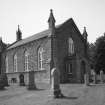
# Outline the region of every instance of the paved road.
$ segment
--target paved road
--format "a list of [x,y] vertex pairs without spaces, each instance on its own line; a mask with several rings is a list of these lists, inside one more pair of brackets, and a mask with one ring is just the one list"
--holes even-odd
[[41,90],[27,91],[27,89],[25,87],[13,86],[7,88],[7,90],[1,91],[0,92],[0,105],[105,105],[105,85],[100,85],[94,86],[94,85],[86,87],[86,86],[78,84],[65,84],[67,85],[62,85],[61,88],[63,93],[66,97],[62,99],[53,99],[52,95],[51,94],[51,90]]

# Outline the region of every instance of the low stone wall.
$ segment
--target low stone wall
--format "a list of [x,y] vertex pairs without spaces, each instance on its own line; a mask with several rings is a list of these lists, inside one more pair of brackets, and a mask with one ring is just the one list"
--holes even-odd
[[[29,81],[29,72],[17,72],[13,73],[7,73],[8,81],[9,85],[16,83],[18,86],[19,84],[19,80],[20,82],[19,78],[20,74],[23,74],[24,75],[24,79],[25,85],[28,85]],[[47,70],[44,70],[40,71],[34,71],[35,83],[38,84],[50,84],[50,75],[48,71]]]

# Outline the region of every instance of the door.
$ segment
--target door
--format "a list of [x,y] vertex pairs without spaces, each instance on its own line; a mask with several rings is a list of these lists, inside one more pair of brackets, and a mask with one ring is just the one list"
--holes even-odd
[[19,82],[20,86],[24,86],[25,84],[24,80],[24,76],[25,75],[21,74],[19,76]]
[[72,81],[73,76],[72,73],[72,64],[69,60],[66,64],[66,68],[67,80],[68,82]]

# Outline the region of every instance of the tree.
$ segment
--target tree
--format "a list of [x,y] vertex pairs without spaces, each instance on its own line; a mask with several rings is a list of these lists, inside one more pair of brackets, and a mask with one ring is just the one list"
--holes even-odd
[[89,54],[88,52],[89,56],[90,63],[92,70],[94,68],[94,64],[95,62],[94,58],[95,50],[95,44],[91,43],[90,45],[89,43],[89,52],[88,50]]
[[94,67],[96,72],[99,73],[101,69],[102,70],[103,70],[105,74],[105,35],[100,37],[96,40],[95,44],[95,48],[93,57],[94,61]]

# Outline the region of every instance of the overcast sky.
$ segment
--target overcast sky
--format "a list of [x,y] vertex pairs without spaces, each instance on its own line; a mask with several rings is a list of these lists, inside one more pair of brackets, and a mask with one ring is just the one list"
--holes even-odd
[[24,38],[28,37],[34,34],[44,30],[48,28],[48,24],[47,21],[49,16],[50,10],[51,9],[53,9],[53,11],[56,21],[56,25],[59,24],[63,23],[63,22],[72,17],[74,20],[81,33],[83,32],[83,27],[86,26],[88,34],[88,41],[91,42],[95,42],[96,38],[97,38],[102,35],[105,31],[105,0],[0,0],[0,36],[1,36],[3,41],[7,43],[11,43],[15,41],[16,39],[16,32],[18,25],[19,24],[23,34],[22,35],[23,39]]

